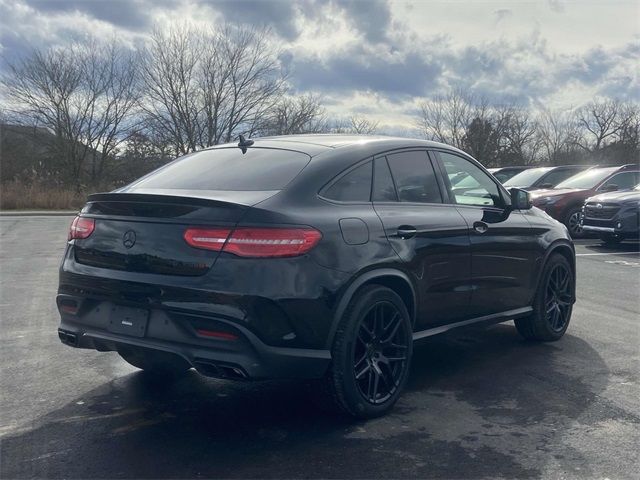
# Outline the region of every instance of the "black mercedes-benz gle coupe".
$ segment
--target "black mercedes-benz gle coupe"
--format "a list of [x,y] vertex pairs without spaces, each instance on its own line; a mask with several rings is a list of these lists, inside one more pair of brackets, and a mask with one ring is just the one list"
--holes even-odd
[[[575,255],[566,227],[532,206],[527,191],[505,189],[483,166],[460,150],[435,142],[387,137],[306,135],[265,138],[217,146],[184,156],[117,191],[92,195],[72,224],[60,274],[57,302],[61,318],[58,334],[63,343],[75,347],[118,352],[128,363],[166,379],[194,368],[203,375],[235,379],[284,378],[317,379],[328,398],[347,413],[364,419],[388,412],[398,398],[407,379],[414,341],[458,327],[515,320],[516,329],[528,340],[557,341],[567,330],[575,297]],[[474,177],[479,188],[456,189],[449,180],[462,174]]]

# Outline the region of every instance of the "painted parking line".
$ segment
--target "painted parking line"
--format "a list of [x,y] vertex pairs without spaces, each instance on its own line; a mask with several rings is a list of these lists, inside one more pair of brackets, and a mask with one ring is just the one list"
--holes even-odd
[[640,267],[640,262],[633,262],[622,260],[616,260],[618,261],[612,260],[607,260],[609,261],[605,261],[605,263],[619,265],[635,267]]
[[627,251],[625,252],[613,252],[591,253],[584,253],[576,254],[576,256],[598,256],[617,255],[623,255],[636,254],[640,255],[640,252],[636,251]]

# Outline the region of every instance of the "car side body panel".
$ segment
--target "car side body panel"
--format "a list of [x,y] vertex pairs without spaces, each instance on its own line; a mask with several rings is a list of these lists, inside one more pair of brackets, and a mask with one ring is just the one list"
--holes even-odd
[[[61,317],[60,338],[70,346],[114,351],[124,345],[168,351],[180,356],[204,374],[235,367],[243,378],[317,377],[323,375],[331,360],[330,352],[339,320],[360,288],[373,282],[395,290],[407,306],[417,338],[478,322],[502,321],[529,313],[542,267],[552,248],[573,249],[565,228],[538,210],[519,211],[511,209],[508,192],[498,184],[504,203],[501,209],[454,206],[444,192],[444,203],[434,205],[374,202],[341,202],[322,197],[323,189],[344,172],[377,156],[404,149],[439,150],[462,156],[486,172],[476,161],[457,149],[427,141],[378,137],[360,141],[309,137],[256,140],[254,148],[287,149],[310,154],[310,162],[282,190],[238,194],[189,192],[115,193],[93,197],[82,213],[97,223],[96,237],[69,241],[60,270],[60,282],[57,300]],[[243,258],[224,251],[189,250],[181,235],[188,227],[221,227],[230,228],[314,228],[322,237],[310,252],[290,258]],[[149,312],[146,337],[122,336],[111,330],[109,312],[119,305]],[[137,233],[137,245],[129,247],[118,242],[129,230]],[[490,236],[473,235],[475,221],[488,223]],[[175,274],[176,261],[199,268],[186,275]],[[235,340],[208,337],[198,332],[213,330]],[[407,236],[401,231],[404,224],[415,227],[415,234]],[[122,261],[121,268],[115,268],[113,261]],[[101,263],[110,254],[112,263]],[[81,257],[90,250],[94,257]]]

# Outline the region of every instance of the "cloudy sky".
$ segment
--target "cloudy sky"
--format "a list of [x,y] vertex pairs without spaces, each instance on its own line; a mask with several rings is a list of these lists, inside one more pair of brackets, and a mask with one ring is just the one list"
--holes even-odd
[[275,41],[283,51],[282,60],[290,72],[292,92],[312,92],[321,95],[330,113],[337,115],[363,114],[396,131],[413,127],[416,107],[422,99],[445,93],[453,87],[464,89],[500,102],[515,102],[535,108],[541,106],[562,109],[581,104],[597,96],[608,96],[640,102],[640,1],[597,0],[485,1],[303,0],[299,1],[169,0],[0,0],[0,42],[4,61],[20,56],[27,48],[54,45],[90,34],[110,37],[114,35],[133,46],[137,45],[153,27],[188,21],[197,24],[230,21],[271,27]]

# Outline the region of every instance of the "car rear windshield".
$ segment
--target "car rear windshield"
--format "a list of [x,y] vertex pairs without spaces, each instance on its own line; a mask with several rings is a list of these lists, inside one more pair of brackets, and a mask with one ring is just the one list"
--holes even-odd
[[546,173],[552,169],[552,167],[543,167],[539,168],[534,168],[522,171],[502,184],[507,187],[527,187],[532,185],[540,178]]
[[556,185],[556,189],[570,188],[581,189],[592,189],[602,181],[617,170],[617,168],[605,168],[603,169],[592,169],[574,176]]
[[304,153],[286,150],[261,148],[249,148],[244,155],[239,147],[199,151],[179,158],[144,177],[129,186],[128,191],[156,189],[256,191],[282,190],[308,163],[311,158]]

